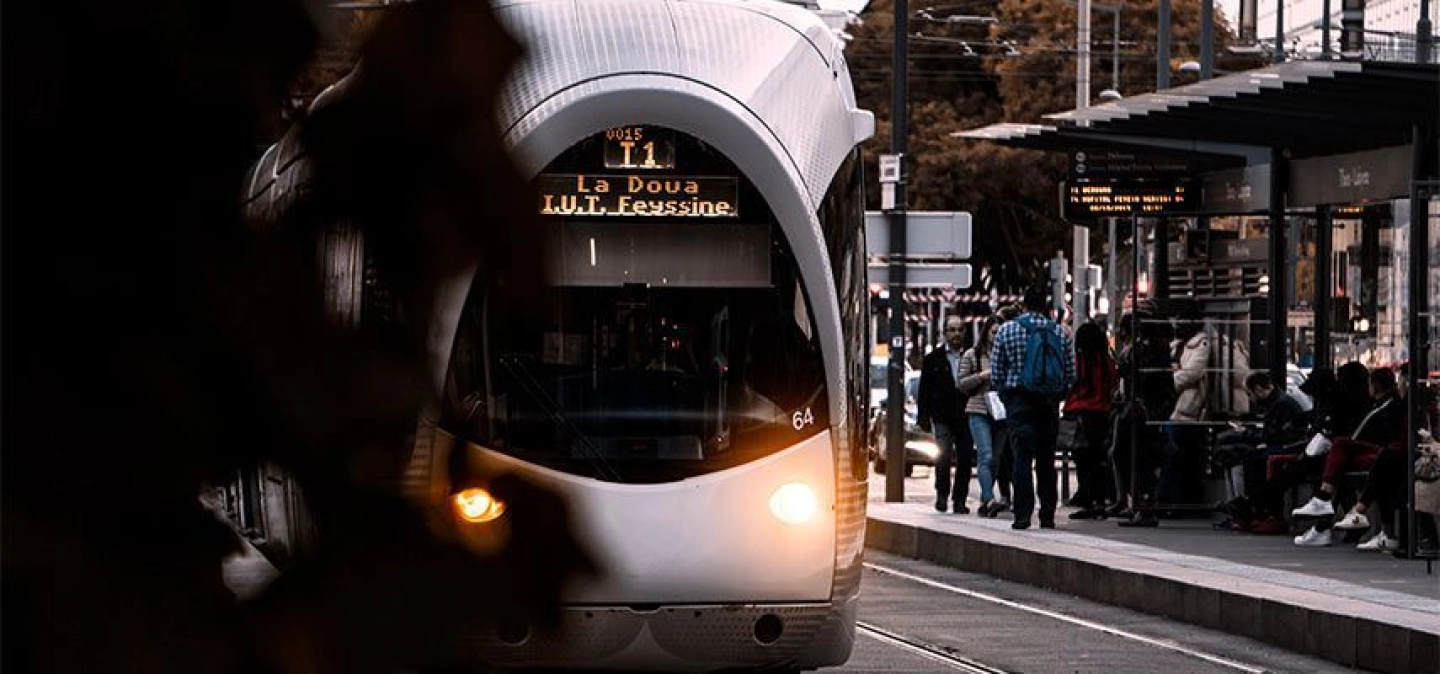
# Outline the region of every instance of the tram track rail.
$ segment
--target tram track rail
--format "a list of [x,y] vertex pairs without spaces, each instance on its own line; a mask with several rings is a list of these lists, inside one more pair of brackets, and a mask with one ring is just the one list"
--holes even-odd
[[976,674],[1011,674],[1006,670],[984,664],[953,652],[949,649],[925,643],[885,629],[864,621],[857,621],[856,626],[858,631],[879,641],[945,666],[952,670]]
[[[1171,640],[1147,636],[1114,626],[960,587],[900,569],[865,561],[864,566],[871,571],[965,597],[1052,619],[1203,661],[1235,671],[1250,674],[1267,674],[1269,669],[1190,647]],[[1006,671],[957,655],[950,650],[928,645],[896,633],[886,631],[868,623],[857,621],[857,627],[868,635],[895,646],[947,665],[959,671],[993,673]]]

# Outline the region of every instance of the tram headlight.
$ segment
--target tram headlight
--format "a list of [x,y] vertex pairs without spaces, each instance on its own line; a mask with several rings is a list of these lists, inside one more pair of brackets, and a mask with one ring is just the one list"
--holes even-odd
[[940,454],[940,450],[938,446],[935,442],[926,440],[912,440],[906,442],[905,446],[907,450],[915,452],[929,459],[934,460],[938,458]]
[[457,517],[466,522],[473,523],[482,523],[492,521],[503,515],[506,509],[505,503],[495,498],[485,488],[471,487],[454,494],[451,499],[452,507]]
[[778,519],[789,524],[803,524],[813,519],[818,509],[818,501],[814,490],[808,485],[797,482],[793,482],[780,486],[771,497],[769,503],[772,512]]

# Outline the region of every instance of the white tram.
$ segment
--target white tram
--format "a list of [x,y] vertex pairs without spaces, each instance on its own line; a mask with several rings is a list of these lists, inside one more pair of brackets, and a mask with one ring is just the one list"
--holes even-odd
[[[577,532],[604,568],[602,578],[569,589],[558,633],[505,621],[464,627],[466,656],[508,668],[641,670],[806,669],[846,662],[852,648],[865,524],[868,327],[860,142],[873,135],[873,116],[857,108],[840,41],[816,15],[799,6],[765,0],[496,0],[494,11],[529,51],[503,94],[499,115],[511,153],[537,189],[542,236],[550,238],[546,285],[538,290],[460,281],[442,297],[431,342],[442,409],[421,422],[405,488],[431,505],[456,504],[485,520],[486,504],[451,499],[464,485],[453,467],[519,472],[566,495]],[[306,180],[306,163],[293,131],[262,158],[250,175],[247,210],[258,221],[276,218]],[[340,317],[370,314],[362,277],[335,272],[365,267],[364,242],[342,223],[322,242]],[[305,544],[294,513],[264,511],[258,496],[254,526],[292,547]],[[253,480],[262,491],[283,480]]]
[[[499,0],[496,14],[529,50],[502,98],[501,123],[520,168],[538,187],[543,236],[554,237],[544,290],[455,287],[441,311],[457,318],[435,334],[437,351],[450,351],[439,437],[491,466],[523,473],[567,495],[579,531],[606,571],[599,581],[570,589],[558,634],[502,625],[473,637],[478,658],[503,666],[637,670],[804,669],[843,663],[851,652],[861,570],[866,492],[864,439],[868,349],[860,143],[873,133],[873,116],[857,108],[840,41],[813,13],[793,5],[762,0]],[[419,460],[439,465],[450,460],[419,451]]]

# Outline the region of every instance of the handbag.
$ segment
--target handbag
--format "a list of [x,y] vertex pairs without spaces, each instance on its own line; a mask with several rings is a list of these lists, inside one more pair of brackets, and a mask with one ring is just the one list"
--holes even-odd
[[1006,419],[1006,410],[998,392],[994,391],[987,391],[985,395],[986,404],[991,417],[995,421],[1002,421]]
[[1331,446],[1331,440],[1322,433],[1316,433],[1307,444],[1304,451],[1305,455],[1311,457],[1316,457],[1321,456],[1327,453]]
[[1434,482],[1440,479],[1440,450],[1433,446],[1420,446],[1420,454],[1416,459],[1414,467],[1414,474],[1417,481],[1426,482]]
[[1056,449],[1068,455],[1073,455],[1084,446],[1084,436],[1081,430],[1081,422],[1078,418],[1070,417],[1060,418],[1057,435]]

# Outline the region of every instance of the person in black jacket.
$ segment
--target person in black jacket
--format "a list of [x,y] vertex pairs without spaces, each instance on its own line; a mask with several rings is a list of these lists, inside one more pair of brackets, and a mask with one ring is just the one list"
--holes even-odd
[[1292,514],[1297,517],[1305,516],[1322,518],[1315,526],[1295,539],[1296,546],[1322,546],[1331,544],[1329,531],[1334,513],[1332,502],[1336,483],[1342,473],[1351,470],[1369,470],[1382,450],[1403,444],[1406,423],[1404,402],[1398,395],[1398,387],[1394,371],[1386,368],[1378,368],[1370,372],[1370,393],[1376,404],[1360,422],[1351,436],[1334,439],[1325,459],[1325,465],[1319,487],[1309,502],[1294,510]]
[[[945,345],[928,353],[922,361],[918,400],[918,422],[923,430],[933,430],[940,450],[935,467],[936,511],[945,512],[952,495],[955,514],[969,514],[966,504],[970,479],[970,436],[964,410],[967,401],[958,388],[958,372],[965,345],[964,322],[958,317],[950,317],[946,322],[944,330]],[[955,478],[952,490],[951,462],[956,462]]]
[[1267,467],[1270,457],[1286,454],[1297,454],[1302,449],[1298,446],[1306,437],[1307,417],[1302,410],[1299,401],[1275,385],[1269,373],[1255,370],[1246,377],[1245,386],[1254,403],[1252,409],[1263,410],[1261,428],[1229,431],[1220,435],[1215,456],[1216,463],[1227,467],[1240,463],[1243,467],[1243,495],[1229,504],[1232,510],[1232,528],[1246,529],[1256,533],[1276,533],[1286,527],[1280,516],[1284,491],[1267,488]]

